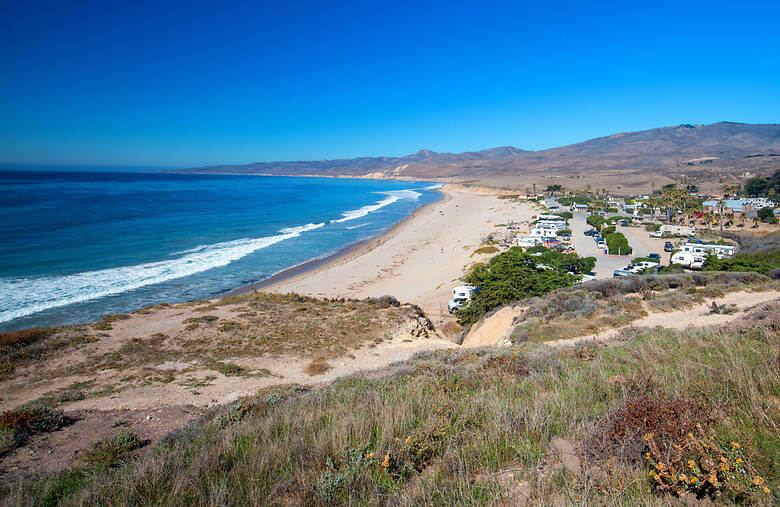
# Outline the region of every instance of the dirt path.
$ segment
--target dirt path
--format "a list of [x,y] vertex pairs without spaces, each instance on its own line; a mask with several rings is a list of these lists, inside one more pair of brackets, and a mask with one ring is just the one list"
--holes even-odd
[[523,313],[523,308],[518,306],[508,306],[499,310],[492,315],[486,318],[472,328],[464,340],[462,346],[467,348],[485,346],[496,346],[507,340],[511,334],[514,328],[512,324],[515,318]]
[[667,328],[680,330],[685,328],[709,325],[721,325],[732,321],[743,315],[745,311],[758,304],[780,297],[780,292],[775,291],[761,292],[749,292],[742,291],[727,294],[721,298],[713,300],[719,305],[736,305],[738,311],[728,314],[710,314],[711,303],[704,303],[682,310],[670,312],[657,312],[649,313],[646,317],[633,321],[629,326],[603,331],[599,333],[566,339],[548,341],[543,344],[553,347],[562,347],[571,346],[581,342],[593,342],[606,343],[616,338],[622,330],[628,327],[654,327],[659,326]]

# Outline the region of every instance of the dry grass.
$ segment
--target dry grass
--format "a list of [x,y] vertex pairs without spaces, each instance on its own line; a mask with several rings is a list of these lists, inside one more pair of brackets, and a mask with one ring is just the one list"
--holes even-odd
[[327,363],[328,358],[325,356],[317,356],[311,361],[303,367],[303,371],[309,375],[312,376],[322,375],[331,369],[331,366]]
[[568,338],[596,333],[605,329],[616,328],[628,325],[635,320],[647,315],[647,309],[657,312],[663,312],[683,309],[732,292],[742,290],[768,290],[780,287],[777,281],[756,273],[693,273],[689,274],[656,275],[627,277],[589,282],[578,287],[559,290],[543,296],[530,299],[523,303],[527,308],[517,321],[511,338],[514,343],[529,341],[536,342]]
[[[647,429],[677,431],[691,416],[703,421],[708,435],[721,448],[737,441],[750,465],[751,481],[765,481],[749,491],[749,503],[772,505],[776,500],[780,454],[776,431],[780,422],[775,396],[780,390],[780,302],[762,305],[741,320],[723,328],[680,331],[657,329],[638,330],[629,342],[574,354],[529,344],[514,351],[490,349],[428,352],[379,374],[344,379],[321,389],[307,390],[293,385],[270,389],[217,411],[169,439],[153,451],[112,471],[70,471],[11,486],[4,492],[6,504],[36,504],[52,498],[71,504],[168,504],[181,502],[219,504],[486,504],[498,500],[517,504],[512,492],[521,478],[533,505],[557,498],[563,503],[616,504],[652,504],[670,501],[653,485],[634,435]],[[549,443],[559,436],[581,448],[602,428],[612,428],[606,452],[583,454],[582,476],[558,467]],[[511,469],[514,479],[496,480]]]

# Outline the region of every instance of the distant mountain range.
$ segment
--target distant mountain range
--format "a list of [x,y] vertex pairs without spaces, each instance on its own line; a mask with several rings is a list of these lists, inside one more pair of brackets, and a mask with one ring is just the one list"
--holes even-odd
[[723,122],[709,125],[683,125],[616,134],[561,147],[538,151],[528,151],[509,146],[456,154],[424,150],[402,157],[367,157],[318,161],[260,162],[242,165],[222,165],[188,169],[180,172],[317,176],[335,176],[475,182],[490,184],[516,185],[531,181],[543,182],[559,178],[593,178],[613,185],[622,178],[629,187],[651,180],[661,182],[683,175],[690,178],[706,179],[732,177],[741,172],[770,172],[780,167],[780,124],[751,124]]

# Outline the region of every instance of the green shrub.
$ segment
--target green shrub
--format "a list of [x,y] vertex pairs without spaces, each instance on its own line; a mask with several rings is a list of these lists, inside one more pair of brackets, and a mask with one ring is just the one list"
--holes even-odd
[[757,216],[762,222],[772,224],[776,224],[778,221],[774,214],[774,209],[769,207],[765,207],[757,210]]
[[602,235],[606,236],[615,232],[616,228],[615,226],[609,226],[607,227],[603,227],[601,231]]
[[[504,304],[528,297],[543,294],[557,288],[571,285],[579,278],[576,274],[589,272],[595,265],[595,259],[591,258],[582,259],[576,253],[566,254],[553,251],[538,245],[523,252],[519,247],[514,247],[494,257],[486,264],[477,264],[465,278],[466,283],[478,286],[482,289],[473,296],[470,303],[456,313],[462,325],[473,324],[489,311]],[[568,272],[576,273],[571,276]],[[542,255],[532,255],[538,253]]]
[[490,254],[498,252],[499,250],[498,248],[492,245],[486,245],[476,249],[472,252],[471,256],[482,254]]
[[27,345],[36,341],[40,341],[52,335],[54,328],[33,327],[28,329],[0,333],[0,344],[3,348]]
[[625,236],[621,233],[617,232],[613,232],[605,237],[608,248],[609,254],[614,255],[627,255],[631,254],[632,250]]
[[35,404],[5,411],[0,414],[0,455],[10,451],[21,445],[32,435],[38,433],[47,433],[57,430],[65,424],[66,420],[62,411],[43,405]]
[[586,223],[597,229],[600,229],[602,225],[606,220],[605,218],[599,215],[591,215],[586,218]]
[[780,267],[780,251],[775,251],[767,253],[740,253],[731,258],[718,259],[716,256],[709,256],[706,258],[703,270],[708,271],[750,271],[765,274],[775,269]]
[[95,442],[86,450],[83,458],[88,464],[108,467],[112,467],[117,465],[132,451],[143,446],[143,442],[136,434],[126,430],[123,430],[115,435]]
[[660,230],[660,224],[646,224],[645,226],[645,230],[649,232],[655,232],[659,230]]

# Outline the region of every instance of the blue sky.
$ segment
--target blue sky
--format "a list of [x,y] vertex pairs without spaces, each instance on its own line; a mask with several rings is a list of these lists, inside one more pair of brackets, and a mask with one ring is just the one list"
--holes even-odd
[[683,123],[710,123],[724,120],[757,123],[780,123],[780,2],[599,2],[598,6],[555,2],[425,2],[304,2],[192,2],[1,2],[0,16],[0,162],[177,166],[407,154],[422,148],[455,152],[508,145],[537,150],[613,133]]

